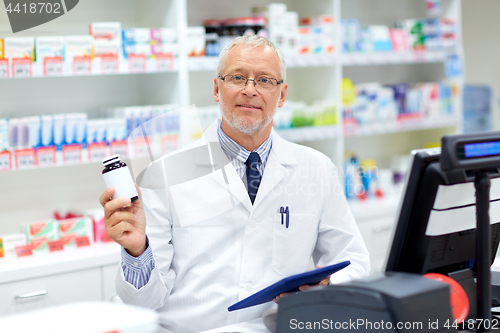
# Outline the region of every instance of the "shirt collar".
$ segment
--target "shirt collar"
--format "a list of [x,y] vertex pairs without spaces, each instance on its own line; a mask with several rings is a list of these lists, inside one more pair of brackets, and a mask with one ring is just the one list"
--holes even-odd
[[[244,163],[245,163],[249,156],[251,152],[250,152],[230,138],[225,134],[221,127],[221,121],[219,118],[219,124],[217,129],[217,133],[219,141],[223,150],[230,160],[237,159]],[[259,146],[255,151],[259,155],[261,162],[266,161],[270,151],[272,144],[272,134],[270,134],[266,141]]]

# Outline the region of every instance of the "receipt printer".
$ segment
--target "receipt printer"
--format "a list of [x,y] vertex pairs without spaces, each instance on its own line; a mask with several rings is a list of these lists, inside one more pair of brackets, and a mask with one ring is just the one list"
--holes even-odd
[[448,284],[426,278],[416,274],[388,272],[383,275],[376,276],[343,284],[321,287],[314,287],[302,292],[284,297],[279,300],[277,320],[277,333],[304,331],[313,332],[329,331],[386,332],[455,332],[450,305],[450,292]]

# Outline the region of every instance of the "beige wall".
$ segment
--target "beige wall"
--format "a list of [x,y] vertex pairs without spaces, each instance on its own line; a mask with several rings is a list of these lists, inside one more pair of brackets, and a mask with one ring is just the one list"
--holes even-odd
[[465,80],[466,84],[486,84],[490,86],[492,90],[492,108],[493,130],[500,130],[499,98],[500,86],[500,0],[462,0],[462,28],[465,58]]

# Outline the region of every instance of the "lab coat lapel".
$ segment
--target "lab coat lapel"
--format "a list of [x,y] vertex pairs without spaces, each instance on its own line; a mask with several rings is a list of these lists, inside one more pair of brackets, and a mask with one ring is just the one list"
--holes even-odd
[[252,208],[252,204],[245,186],[232,164],[227,158],[220,145],[218,140],[217,133],[218,120],[216,120],[206,130],[203,136],[205,143],[210,143],[210,149],[213,165],[205,159],[196,161],[201,165],[205,163],[205,167],[213,168],[212,179],[218,184],[230,192],[233,196],[235,200],[234,203],[237,204],[241,202],[244,207],[250,212]]
[[272,146],[264,172],[253,207],[258,206],[261,201],[265,200],[265,198],[274,187],[287,175],[288,171],[287,166],[292,166],[299,165],[293,154],[293,145],[279,136],[273,129],[272,132]]

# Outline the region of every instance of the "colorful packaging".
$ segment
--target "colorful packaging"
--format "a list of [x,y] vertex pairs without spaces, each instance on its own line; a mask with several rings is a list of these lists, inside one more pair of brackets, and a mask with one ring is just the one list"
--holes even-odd
[[120,52],[121,45],[121,41],[118,39],[94,39],[93,46],[93,55],[97,57],[104,56],[117,56]]
[[296,54],[298,46],[298,32],[297,34],[299,20],[297,12],[294,12],[286,12],[285,17],[286,15],[285,37],[285,42],[283,50],[284,54]]
[[409,40],[409,36],[407,31],[402,29],[390,29],[390,37],[394,51],[398,52],[399,51],[407,51],[410,49]]
[[52,115],[42,115],[41,118],[41,140],[42,146],[49,146],[54,143],[53,142],[53,124],[54,120]]
[[4,59],[4,39],[2,38],[0,38],[0,59]]
[[308,54],[312,53],[312,44],[313,44],[311,31],[310,27],[306,26],[303,26],[298,28],[298,43],[297,50],[298,54]]
[[187,46],[188,56],[201,56],[205,55],[205,47],[206,43],[205,36],[205,28],[202,26],[198,26],[194,27],[187,27]]
[[409,43],[411,48],[417,50],[421,50],[425,49],[425,37],[423,31],[423,27],[422,20],[418,19],[409,19],[407,20],[401,20],[397,22],[397,27],[403,29],[408,32],[409,38]]
[[322,40],[323,44],[322,48],[324,53],[333,53],[335,48],[334,46],[335,40],[335,35],[333,17],[329,15],[320,15],[322,16],[313,17],[312,22],[313,25],[320,27],[323,35]]
[[359,51],[359,43],[361,30],[359,20],[355,19],[350,19],[346,20],[342,20],[342,29],[343,43],[342,47],[344,52],[355,52]]
[[29,146],[32,148],[40,147],[41,145],[41,120],[40,116],[30,116],[32,117],[28,117],[29,125]]
[[0,238],[0,258],[4,257],[3,241],[1,237]]
[[113,241],[108,235],[106,231],[104,219],[104,217],[102,217],[95,222],[94,227],[95,238],[95,242],[111,242]]
[[151,49],[152,55],[153,57],[159,54],[170,54],[175,57],[178,53],[178,48],[176,43],[159,43],[161,44],[153,45],[152,44]]
[[89,34],[93,36],[94,38],[99,39],[118,39],[121,35],[121,22],[94,22],[89,25]]
[[0,235],[0,239],[2,240],[3,245],[3,253],[4,257],[14,257],[16,256],[15,247],[19,246],[23,246],[27,244],[27,238],[26,234],[22,233],[18,233],[20,234],[10,234]]
[[28,243],[31,244],[33,253],[37,253],[44,252],[48,251],[48,242],[53,241],[59,239],[59,236],[57,226],[57,221],[50,219],[50,220],[28,223],[24,224],[22,228],[26,235]]
[[63,57],[64,45],[64,37],[37,37],[35,40],[35,60],[39,62],[43,62],[46,57]]
[[92,55],[93,43],[93,36],[66,36],[64,39],[64,60],[69,62],[73,61],[74,57],[88,57]]
[[172,43],[176,42],[177,38],[176,34],[175,29],[171,28],[159,28],[157,29],[150,29],[151,36],[151,40],[163,43]]
[[30,59],[34,61],[35,54],[34,50],[35,46],[35,41],[34,37],[5,37],[4,40],[4,58],[10,59],[13,58],[21,58]]
[[124,41],[123,46],[123,55],[125,59],[127,59],[129,54],[143,55],[147,57],[151,56],[152,54],[152,45],[145,43],[125,43]]
[[151,29],[147,28],[124,28],[122,31],[122,39],[124,43],[149,43],[151,39]]
[[10,147],[9,142],[9,120],[5,118],[0,118],[0,152],[4,151],[5,150],[9,150]]
[[87,217],[82,217],[78,218],[61,220],[57,222],[59,235],[65,247],[76,247],[75,238],[80,237],[87,236],[90,242],[93,242],[94,237],[93,232],[93,222],[91,218]]
[[56,145],[58,150],[62,150],[62,145],[66,142],[64,141],[65,125],[65,118],[64,114],[60,114],[58,115],[54,115],[53,118],[53,141],[55,145]]
[[256,6],[252,8],[252,13],[254,17],[263,17],[265,20],[267,30],[269,35],[268,39],[274,43],[274,44],[283,49],[285,45],[286,41],[286,37],[287,17],[287,5],[283,3],[271,3],[266,5],[260,6]]

